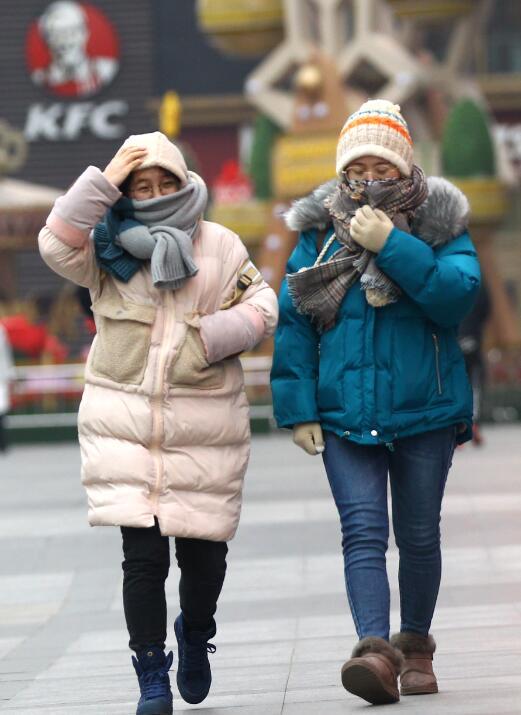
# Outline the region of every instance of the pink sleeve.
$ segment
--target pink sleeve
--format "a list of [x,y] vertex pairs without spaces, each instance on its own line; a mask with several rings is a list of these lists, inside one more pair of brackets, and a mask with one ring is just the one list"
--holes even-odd
[[[210,364],[252,349],[263,339],[273,334],[277,325],[278,311],[277,297],[275,293],[259,274],[258,278],[252,283],[242,295],[239,303],[228,309],[219,310],[214,313],[199,318],[200,335],[205,346],[208,360]],[[226,273],[225,288],[222,298],[230,297],[237,283],[238,272],[248,258],[248,253],[238,236],[223,228],[224,238],[230,241],[231,249],[224,262],[223,268]]]
[[221,310],[211,315],[203,316],[200,320],[200,334],[206,349],[208,362],[212,364],[232,355],[236,355],[252,349],[265,336],[266,330],[264,319],[257,309],[250,305],[243,303],[226,310]]
[[91,229],[101,220],[106,212],[121,196],[119,189],[107,180],[103,174],[97,167],[89,166],[65,194],[57,199],[46,223],[55,236],[68,245],[75,248],[80,248],[87,242]]

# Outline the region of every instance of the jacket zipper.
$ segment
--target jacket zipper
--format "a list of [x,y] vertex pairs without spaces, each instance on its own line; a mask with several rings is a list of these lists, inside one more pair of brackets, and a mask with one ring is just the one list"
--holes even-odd
[[435,351],[435,360],[436,368],[437,382],[438,394],[442,396],[443,389],[442,391],[442,386],[440,368],[440,353],[439,342],[438,337],[436,333],[432,333],[434,343]]
[[164,430],[164,422],[162,404],[163,399],[165,367],[171,342],[170,335],[174,311],[174,306],[167,305],[170,301],[171,295],[168,291],[163,294],[162,316],[163,328],[161,338],[161,346],[156,366],[156,373],[154,377],[153,393],[151,398],[152,410],[152,431],[151,450],[156,466],[156,480],[154,488],[150,495],[156,505],[156,512],[163,478],[163,463],[160,449]]

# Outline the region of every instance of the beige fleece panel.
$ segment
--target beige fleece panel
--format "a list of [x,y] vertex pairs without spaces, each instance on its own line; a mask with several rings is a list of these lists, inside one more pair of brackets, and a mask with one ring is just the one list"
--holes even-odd
[[137,304],[123,299],[111,281],[106,281],[101,296],[92,306],[97,328],[96,343],[92,359],[91,370],[97,376],[128,384],[138,384],[142,382],[147,362],[151,341],[152,325],[155,318],[156,310],[155,306]]
[[185,339],[169,369],[167,379],[171,385],[177,387],[188,386],[198,389],[216,389],[222,387],[224,383],[224,366],[222,362],[209,365],[206,359],[204,347],[198,329],[188,325]]

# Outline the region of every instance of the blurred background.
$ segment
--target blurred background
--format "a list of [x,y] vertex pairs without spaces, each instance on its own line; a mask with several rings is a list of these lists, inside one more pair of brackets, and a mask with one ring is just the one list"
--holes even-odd
[[[278,288],[297,236],[286,229],[280,217],[293,200],[333,177],[336,141],[344,119],[368,97],[382,97],[400,104],[415,142],[416,160],[429,174],[443,174],[463,190],[471,203],[471,231],[481,258],[484,284],[474,311],[461,328],[461,342],[475,391],[475,409],[480,421],[520,421],[521,411],[521,3],[504,0],[143,0],[136,4],[121,0],[86,2],[35,0],[3,0],[0,39],[0,415],[9,442],[75,438],[76,412],[81,395],[83,364],[95,330],[88,295],[52,273],[39,258],[36,237],[55,200],[90,163],[103,169],[127,135],[160,129],[181,147],[191,168],[205,177],[212,197],[206,217],[234,229],[247,245],[256,264],[273,287]],[[255,429],[271,429],[269,378],[271,346],[269,342],[243,358]]]

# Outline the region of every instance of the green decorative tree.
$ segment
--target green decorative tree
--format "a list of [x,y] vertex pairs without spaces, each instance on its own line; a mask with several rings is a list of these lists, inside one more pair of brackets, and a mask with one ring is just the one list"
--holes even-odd
[[457,103],[452,109],[447,118],[442,139],[442,163],[443,173],[450,177],[468,178],[482,176],[496,176],[495,156],[493,143],[489,128],[489,122],[486,114],[473,100],[465,99]]
[[281,132],[280,128],[273,121],[263,114],[258,114],[255,120],[254,129],[254,137],[250,162],[249,173],[254,185],[255,193],[256,197],[263,200],[271,199],[272,195],[272,182],[271,169],[272,149],[275,141]]

